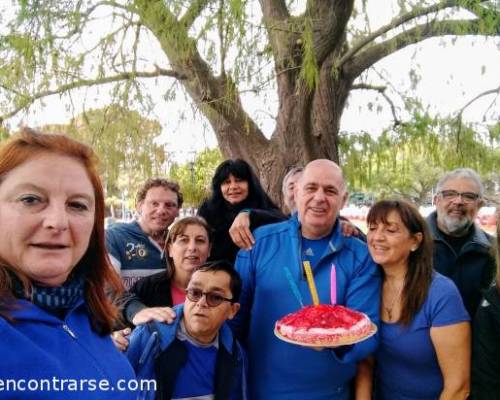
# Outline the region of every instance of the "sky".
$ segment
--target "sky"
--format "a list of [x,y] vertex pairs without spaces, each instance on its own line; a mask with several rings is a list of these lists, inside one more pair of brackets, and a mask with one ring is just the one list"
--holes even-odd
[[[499,86],[500,56],[500,39],[483,39],[461,38],[455,42],[449,39],[432,39],[399,51],[376,64],[375,70],[390,75],[392,84],[399,90],[410,90],[412,83],[409,74],[410,66],[416,69],[421,79],[414,93],[431,112],[446,115],[455,113],[471,99],[482,92]],[[178,95],[175,101],[167,103],[162,99],[162,95],[153,81],[145,82],[157,105],[151,117],[158,118],[164,130],[158,141],[165,144],[167,152],[177,161],[184,162],[206,147],[217,147],[214,133],[202,123],[203,119],[192,107],[182,94]],[[341,121],[341,130],[351,132],[367,131],[376,136],[393,121],[387,103],[373,92],[365,91],[354,91],[349,99],[348,106]],[[53,96],[36,105],[28,114],[21,114],[10,121],[11,128],[21,124],[36,126],[53,123],[67,123],[72,115],[67,109],[69,100],[67,96]],[[257,122],[266,135],[270,136],[274,128],[274,118],[278,107],[274,90],[268,90],[260,96],[246,94],[243,99],[244,106],[251,115],[257,118]],[[475,103],[464,112],[465,121],[483,124],[497,122],[500,114],[500,101],[494,103],[484,121],[484,111],[491,103],[495,96],[490,96]],[[91,103],[93,108],[104,106],[110,101],[105,89],[95,90],[84,90],[72,99],[74,103],[79,101],[79,96],[85,96],[87,109]],[[377,15],[375,26],[388,21],[391,16],[391,7],[379,7],[372,15]],[[382,111],[370,111],[368,105],[371,101],[382,106]],[[374,83],[380,83],[376,73],[371,73],[368,78]],[[159,54],[153,42],[147,54]],[[377,2],[371,1],[368,7],[376,7]],[[169,84],[167,80],[159,81],[161,85]],[[302,6],[298,0],[297,12]],[[416,63],[411,59],[415,56]]]

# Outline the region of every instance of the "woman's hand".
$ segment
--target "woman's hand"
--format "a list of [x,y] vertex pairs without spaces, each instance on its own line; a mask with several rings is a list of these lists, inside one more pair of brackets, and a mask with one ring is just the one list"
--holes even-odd
[[243,249],[250,250],[255,243],[254,238],[250,230],[250,219],[249,212],[240,212],[234,220],[232,225],[229,230],[229,233],[232,240],[238,247]]
[[174,321],[176,314],[172,308],[168,307],[149,307],[151,308],[146,308],[136,313],[131,322],[135,325],[143,324],[149,322],[153,320],[170,324]]
[[112,340],[114,344],[119,350],[123,352],[127,350],[129,343],[128,337],[131,333],[131,329],[129,328],[124,328],[124,329],[116,331],[114,331],[111,335]]

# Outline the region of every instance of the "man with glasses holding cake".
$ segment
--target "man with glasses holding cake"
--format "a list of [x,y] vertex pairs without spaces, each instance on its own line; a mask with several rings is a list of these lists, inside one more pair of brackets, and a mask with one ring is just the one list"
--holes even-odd
[[138,397],[145,400],[162,399],[202,399],[243,400],[247,399],[246,374],[246,361],[243,351],[225,322],[234,317],[240,306],[238,301],[241,290],[241,281],[239,275],[228,261],[216,261],[201,265],[194,272],[187,286],[185,303],[175,307],[176,317],[172,323],[166,324],[155,321],[137,327],[132,334],[129,347],[126,354],[135,370],[138,379],[156,379],[156,389],[148,388]]
[[474,222],[478,212],[483,204],[483,186],[479,176],[474,170],[467,168],[459,168],[445,174],[438,182],[434,199],[436,211],[429,215],[428,222],[434,236],[434,267],[437,271],[453,280],[459,289],[468,312],[473,317],[482,297],[481,291],[490,286],[494,272],[494,263],[490,251],[492,244],[491,236],[479,228]]

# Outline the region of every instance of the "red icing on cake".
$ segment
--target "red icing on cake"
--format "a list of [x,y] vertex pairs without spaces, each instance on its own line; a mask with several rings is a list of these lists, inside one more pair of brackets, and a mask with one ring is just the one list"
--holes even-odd
[[362,339],[368,336],[372,333],[372,325],[368,317],[364,314],[339,305],[323,305],[314,306],[307,306],[294,313],[285,316],[276,322],[276,330],[279,335],[286,339],[307,344],[314,344],[320,346],[329,346],[346,342],[354,342]]

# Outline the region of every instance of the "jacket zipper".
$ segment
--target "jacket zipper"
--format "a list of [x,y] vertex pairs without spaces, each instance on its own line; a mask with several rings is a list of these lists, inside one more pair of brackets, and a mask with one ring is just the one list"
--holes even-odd
[[62,326],[63,330],[65,330],[73,339],[77,339],[77,337],[75,333],[69,328],[67,324],[63,324]]

